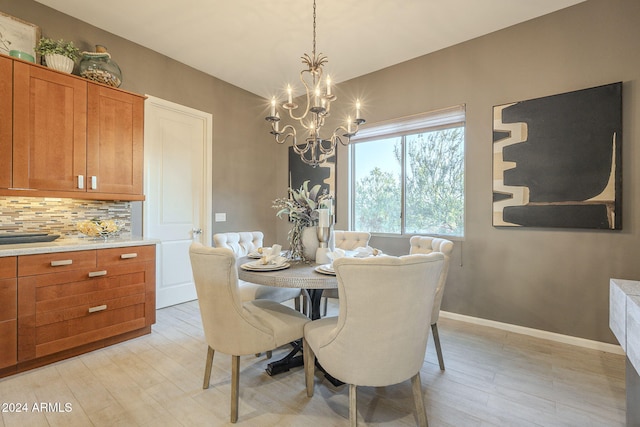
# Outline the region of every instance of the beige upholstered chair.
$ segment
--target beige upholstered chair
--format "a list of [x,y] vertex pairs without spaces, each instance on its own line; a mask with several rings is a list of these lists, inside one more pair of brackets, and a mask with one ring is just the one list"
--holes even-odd
[[450,258],[453,248],[453,244],[450,240],[425,236],[413,236],[410,240],[410,254],[427,254],[435,252],[441,252],[444,256],[444,263],[441,274],[439,279],[430,322],[440,368],[441,370],[445,370],[442,352],[437,325],[438,320],[450,263]]
[[216,351],[232,355],[231,402],[230,419],[232,423],[236,422],[238,417],[239,389],[239,356],[271,350],[301,338],[303,334],[303,327],[309,320],[306,316],[284,305],[268,300],[242,301],[239,294],[235,253],[226,248],[213,248],[194,242],[189,251],[206,342],[208,347],[203,386],[204,390],[209,387],[213,358]]
[[[239,290],[242,301],[249,301],[259,299],[266,299],[278,302],[283,302],[294,299],[296,309],[300,312],[300,303],[301,289],[266,286],[240,280],[239,283]],[[251,252],[263,246],[263,233],[259,231],[251,232],[239,232],[217,233],[213,235],[214,247],[226,248],[231,249],[237,258],[246,256]]]
[[429,322],[437,284],[445,257],[440,252],[428,255],[408,255],[401,257],[386,256],[363,258],[341,258],[334,261],[340,299],[339,316],[315,320],[305,325],[304,337],[305,379],[308,397],[314,393],[314,366],[315,357],[326,372],[339,380],[349,384],[350,418],[352,427],[357,424],[356,386],[388,386],[411,378],[419,425],[427,425],[419,372],[423,364],[429,330]]
[[[359,247],[367,247],[371,236],[369,232],[334,230],[334,240],[335,248],[339,248],[345,250],[354,250]],[[338,294],[337,289],[327,289],[323,291],[324,303],[323,315],[327,316],[328,298],[338,299]]]
[[365,247],[368,245],[371,235],[369,232],[351,231],[338,230],[334,230],[334,241],[335,247],[345,250],[353,250],[359,247]]

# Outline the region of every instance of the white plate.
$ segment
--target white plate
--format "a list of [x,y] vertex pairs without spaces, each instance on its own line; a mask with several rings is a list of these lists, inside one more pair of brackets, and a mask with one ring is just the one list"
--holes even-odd
[[336,274],[333,268],[330,264],[326,264],[324,265],[318,266],[314,269],[319,273],[329,275],[334,275]]
[[250,253],[246,256],[249,258],[254,259],[259,259],[263,256],[261,254],[257,253]]
[[275,271],[285,269],[290,267],[290,263],[285,263],[278,265],[268,264],[264,265],[257,261],[255,262],[251,262],[243,264],[240,267],[245,270],[252,271]]

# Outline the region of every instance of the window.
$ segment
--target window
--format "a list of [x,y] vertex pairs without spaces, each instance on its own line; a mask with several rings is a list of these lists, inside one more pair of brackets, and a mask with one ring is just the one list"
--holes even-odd
[[383,234],[430,234],[452,236],[464,236],[464,161],[465,109],[462,105],[446,109],[374,125],[361,129],[351,146],[352,167],[351,172],[352,229]]

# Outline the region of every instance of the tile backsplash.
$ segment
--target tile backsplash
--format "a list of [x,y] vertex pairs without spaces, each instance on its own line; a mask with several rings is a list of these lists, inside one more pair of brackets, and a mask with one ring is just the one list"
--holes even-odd
[[57,198],[17,197],[0,197],[0,233],[29,233],[34,232],[54,234],[59,234],[63,238],[70,238],[82,236],[75,227],[78,222],[95,218],[106,219],[116,219],[124,223],[120,236],[131,235],[131,202],[125,201],[101,201]]

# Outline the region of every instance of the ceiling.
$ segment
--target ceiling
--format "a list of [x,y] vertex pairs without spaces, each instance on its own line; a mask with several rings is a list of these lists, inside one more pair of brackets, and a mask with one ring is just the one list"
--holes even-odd
[[[111,0],[107,2],[80,0],[35,0],[45,5],[165,55],[206,73],[266,98],[281,93],[289,82],[300,91],[299,73],[303,66],[299,57],[312,51],[312,0],[156,0],[152,2],[129,0]],[[325,54],[330,59],[324,69],[336,83],[369,73],[585,1],[577,0],[317,0],[317,52]],[[111,52],[116,60],[118,52]]]

